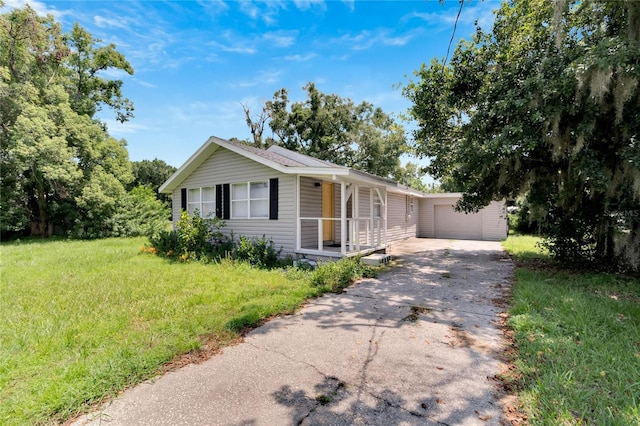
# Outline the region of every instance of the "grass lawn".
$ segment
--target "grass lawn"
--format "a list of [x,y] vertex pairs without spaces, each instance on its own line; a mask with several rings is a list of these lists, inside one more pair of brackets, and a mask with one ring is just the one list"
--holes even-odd
[[89,241],[32,241],[0,245],[0,424],[10,425],[47,423],[64,420],[128,386],[154,375],[161,366],[179,355],[199,348],[207,342],[223,345],[236,339],[245,326],[256,324],[273,314],[291,312],[308,298],[319,293],[303,273],[295,277],[282,272],[253,269],[243,264],[174,263],[139,251],[146,239],[139,238]]
[[[552,268],[539,268],[546,258],[545,254],[537,252],[534,237],[510,236],[504,243],[504,248],[522,262],[517,269],[509,322],[514,331],[519,353],[515,361],[519,373],[506,379],[514,381],[523,410],[529,417],[530,424],[584,424],[623,425],[640,424],[640,280],[601,273],[571,273]],[[529,262],[537,257],[538,263]]]

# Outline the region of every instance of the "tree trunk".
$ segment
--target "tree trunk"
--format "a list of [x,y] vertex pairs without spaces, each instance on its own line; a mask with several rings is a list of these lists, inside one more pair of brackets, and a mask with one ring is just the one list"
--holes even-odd
[[607,268],[616,268],[615,259],[614,241],[615,231],[615,226],[611,217],[603,217],[599,222],[596,228],[596,246],[595,250],[596,262]]
[[31,223],[31,235],[43,237],[46,236],[50,236],[50,231],[48,223],[47,201],[42,178],[36,174],[35,185],[35,199],[37,211],[37,219]]

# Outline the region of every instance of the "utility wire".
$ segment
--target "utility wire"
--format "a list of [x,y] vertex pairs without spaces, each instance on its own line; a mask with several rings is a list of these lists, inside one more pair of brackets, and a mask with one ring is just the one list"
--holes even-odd
[[460,5],[454,24],[452,35],[450,39],[445,58],[443,62],[443,74],[445,69],[446,63],[447,62],[451,47],[453,41],[455,36],[457,26],[462,9],[464,4],[464,0],[460,0]]

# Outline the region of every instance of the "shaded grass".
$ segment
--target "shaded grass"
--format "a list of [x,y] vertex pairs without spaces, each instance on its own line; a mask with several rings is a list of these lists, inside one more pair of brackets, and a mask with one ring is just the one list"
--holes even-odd
[[241,331],[275,314],[292,312],[309,297],[319,294],[323,290],[312,286],[306,275],[254,269],[245,264],[223,262],[219,264],[175,263],[138,251],[146,240],[140,238],[87,241],[59,241],[0,244],[0,386],[0,424],[33,424],[63,420],[130,385],[152,376],[165,364],[177,356],[201,348],[205,337],[223,345],[236,339]]
[[[619,278],[612,274],[567,272],[558,270],[556,265],[553,270],[525,267],[517,267],[509,324],[513,329],[519,353],[515,361],[518,373],[510,378],[518,391],[518,395],[531,424],[640,424],[640,280]],[[535,250],[535,238],[520,239],[516,244],[508,244],[510,237],[503,245],[517,260],[530,259]],[[527,249],[525,241],[532,246]]]
[[538,246],[541,240],[540,237],[530,235],[510,234],[506,240],[504,240],[502,244],[506,251],[520,261],[535,260],[545,260],[549,259],[548,251]]

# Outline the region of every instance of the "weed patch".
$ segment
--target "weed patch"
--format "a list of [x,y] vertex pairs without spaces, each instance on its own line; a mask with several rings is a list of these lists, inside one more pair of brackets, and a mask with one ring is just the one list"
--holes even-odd
[[360,262],[358,258],[343,258],[336,262],[326,262],[321,264],[312,272],[311,281],[313,285],[326,291],[335,292],[340,292],[351,284],[357,279],[375,277],[375,270],[371,267]]

